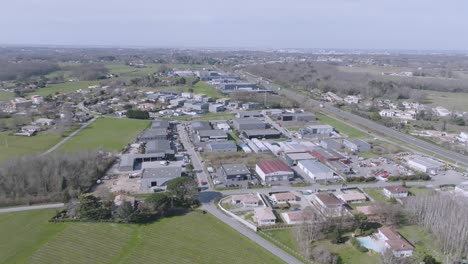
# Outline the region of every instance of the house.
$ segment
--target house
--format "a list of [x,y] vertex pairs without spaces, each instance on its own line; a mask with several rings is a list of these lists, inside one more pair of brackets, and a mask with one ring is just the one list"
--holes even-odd
[[25,109],[30,107],[33,103],[33,101],[32,100],[28,100],[20,97],[16,98],[15,98],[10,101],[11,108],[18,110],[19,109]]
[[317,161],[313,160],[302,160],[298,162],[298,168],[306,175],[312,180],[317,182],[321,182],[325,181],[332,180],[334,174],[332,170],[323,164]]
[[251,130],[244,130],[243,133],[246,137],[250,139],[257,138],[261,139],[265,138],[266,139],[275,138],[279,138],[281,137],[281,133],[276,130],[272,129],[253,129]]
[[218,142],[214,141],[216,142],[211,142],[206,145],[206,149],[211,152],[237,152],[237,146],[234,141],[220,141]]
[[260,205],[262,205],[262,201],[259,196],[258,194],[245,194],[241,195],[232,195],[231,198],[231,203],[234,204],[239,204],[243,206],[244,207],[256,207]]
[[295,202],[297,201],[297,197],[294,193],[290,192],[280,192],[278,193],[273,193],[270,195],[273,201],[277,203],[282,203]]
[[343,140],[343,144],[344,146],[352,151],[357,152],[363,152],[368,151],[371,149],[371,145],[367,142],[363,140],[354,138],[348,138]]
[[291,225],[296,224],[300,224],[310,220],[310,217],[302,212],[304,211],[301,210],[297,211],[290,211],[281,213],[281,216],[286,223]]
[[382,223],[386,220],[384,218],[380,213],[379,215],[378,211],[375,206],[369,205],[367,206],[359,206],[355,208],[357,211],[365,215],[366,216],[368,221],[371,222]]
[[226,141],[228,138],[226,131],[214,129],[212,130],[204,130],[198,131],[198,137],[201,142],[214,141]]
[[51,126],[55,124],[55,120],[53,119],[44,118],[40,118],[35,121],[34,122],[35,125],[47,126]]
[[155,129],[151,128],[144,131],[139,135],[138,140],[144,142],[152,140],[159,140],[168,139],[168,133],[166,129]]
[[359,203],[366,202],[367,200],[367,196],[364,194],[360,192],[353,192],[347,193],[339,192],[335,192],[334,195],[339,199],[346,203]]
[[346,158],[345,157],[333,150],[320,148],[315,148],[317,149],[312,150],[311,154],[320,161],[324,163],[328,162],[329,161],[336,161],[343,160]]
[[170,101],[170,105],[175,106],[183,106],[186,100],[185,98],[176,98],[171,100]]
[[346,212],[346,210],[343,206],[343,202],[331,193],[318,193],[313,196],[313,198],[312,202],[319,211],[323,214],[328,217],[332,217],[341,216]]
[[306,152],[294,152],[290,153],[286,153],[284,154],[284,158],[286,162],[289,166],[293,166],[297,165],[299,161],[306,160],[315,160],[315,159],[310,153]]
[[276,220],[276,217],[274,213],[273,212],[272,208],[268,207],[264,207],[260,208],[254,208],[254,214],[253,219],[259,226],[266,225],[270,225],[275,224]]
[[181,95],[181,97],[188,99],[192,99],[193,97],[193,93],[187,92],[183,92]]
[[194,121],[190,123],[191,130],[197,132],[207,130],[212,130],[212,128],[209,122],[207,121]]
[[352,95],[345,97],[344,100],[346,103],[351,104],[359,104],[360,100],[360,97],[359,96],[355,96]]
[[337,150],[341,149],[342,145],[341,142],[338,141],[333,139],[327,138],[329,139],[322,139],[319,144],[322,148],[332,150]]
[[209,109],[209,104],[205,102],[187,101],[184,103],[184,107],[190,109],[198,111],[204,111]]
[[221,172],[223,175],[227,180],[236,181],[251,180],[252,176],[250,171],[245,164],[239,163],[235,163],[237,164],[222,164],[221,167]]
[[432,159],[424,157],[419,157],[412,159],[408,160],[408,166],[414,170],[426,173],[430,173],[435,174],[438,170],[442,169],[444,165],[441,163]]
[[129,196],[122,194],[115,196],[114,201],[114,205],[117,206],[121,206],[124,202],[128,202],[133,206],[135,206],[135,197]]
[[208,109],[210,113],[211,112],[220,112],[225,110],[224,105],[220,104],[210,104]]
[[180,177],[182,172],[181,167],[160,167],[156,168],[148,168],[144,169],[141,178],[141,185],[142,189],[154,188],[158,187],[162,189],[166,189],[165,188],[167,181]]
[[391,227],[385,226],[378,229],[378,233],[376,235],[379,240],[384,242],[386,248],[390,249],[395,257],[411,257],[415,246],[412,245],[402,236],[395,230]]
[[387,186],[383,188],[383,193],[386,197],[391,198],[400,198],[407,197],[408,195],[408,190],[406,187],[400,186]]
[[35,95],[31,96],[32,103],[38,105],[44,102],[44,98],[42,96],[38,95]]
[[267,127],[266,123],[257,118],[237,118],[232,121],[232,123],[234,128],[239,131],[247,130],[262,129],[266,129]]
[[238,118],[250,118],[254,117],[258,118],[263,117],[262,113],[258,111],[241,111],[236,114],[237,119]]
[[269,161],[262,161],[257,163],[255,170],[257,174],[264,182],[279,181],[288,181],[294,177],[294,173],[290,167],[283,162],[279,160],[271,160]]

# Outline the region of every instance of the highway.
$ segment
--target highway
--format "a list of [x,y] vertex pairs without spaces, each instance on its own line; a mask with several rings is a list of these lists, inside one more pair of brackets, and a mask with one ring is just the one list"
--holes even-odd
[[419,139],[407,134],[395,130],[379,124],[367,119],[339,109],[328,103],[320,102],[311,98],[305,99],[304,95],[285,89],[281,89],[278,87],[273,85],[259,77],[249,73],[243,72],[246,74],[252,79],[260,83],[268,89],[276,91],[280,94],[282,94],[293,100],[297,101],[308,106],[318,106],[323,103],[324,107],[322,111],[331,113],[342,118],[342,119],[351,121],[352,123],[357,124],[370,130],[375,131],[383,135],[400,141],[407,144],[437,155],[444,157],[452,161],[457,165],[461,165],[468,168],[468,156],[451,151],[431,143]]

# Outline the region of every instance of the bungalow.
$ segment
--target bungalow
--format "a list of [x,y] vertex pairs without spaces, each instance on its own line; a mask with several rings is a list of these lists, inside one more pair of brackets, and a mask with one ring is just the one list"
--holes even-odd
[[271,197],[274,202],[278,203],[282,203],[293,202],[297,201],[297,196],[294,194],[290,192],[278,192],[280,193],[275,193],[271,194]]
[[341,201],[335,196],[331,193],[318,193],[313,196],[313,200],[312,202],[321,213],[328,217],[332,217],[341,216],[343,215],[345,210],[346,210],[343,206],[343,202]]
[[365,194],[358,192],[346,193],[339,192],[335,193],[335,196],[341,200],[346,203],[359,203],[366,202],[367,200],[367,198]]
[[300,224],[306,221],[307,219],[307,218],[303,212],[304,211],[287,211],[289,212],[285,212],[281,213],[281,216],[286,223],[289,224]]
[[400,186],[388,186],[383,188],[383,193],[386,197],[391,198],[400,198],[407,197],[408,195],[408,190],[406,187]]
[[273,212],[272,208],[268,207],[265,207],[261,208],[254,208],[254,214],[253,219],[259,226],[266,225],[270,225],[275,224],[276,221],[276,217],[274,213]]
[[256,207],[262,204],[261,201],[261,200],[258,195],[254,194],[245,194],[243,195],[232,195],[231,198],[231,203],[235,205],[235,204],[239,204],[243,206],[244,207]]
[[415,246],[412,245],[394,229],[387,226],[385,226],[378,229],[378,233],[376,235],[379,240],[383,241],[386,248],[390,249],[394,256],[399,257],[411,257]]

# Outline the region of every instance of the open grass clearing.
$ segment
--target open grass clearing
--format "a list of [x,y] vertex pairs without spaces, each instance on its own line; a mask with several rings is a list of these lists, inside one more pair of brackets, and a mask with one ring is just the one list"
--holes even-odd
[[384,196],[382,192],[382,188],[364,188],[364,192],[368,194],[368,196],[369,196],[375,200],[375,201],[380,202],[384,202],[388,201],[388,198]]
[[443,92],[431,91],[426,91],[428,95],[427,96],[427,100],[430,105],[434,107],[437,106],[441,106],[446,108],[449,110],[468,111],[468,93]]
[[3,101],[8,101],[14,98],[15,97],[15,93],[10,91],[8,91],[0,90],[0,102]]
[[46,221],[55,213],[53,209],[0,214],[0,262],[5,263],[141,263],[272,263],[282,263],[280,260],[261,247],[209,214],[203,214],[199,211],[195,211],[182,216],[168,217],[147,225],[133,225],[106,223],[62,223],[54,224]]
[[348,137],[355,138],[359,137],[360,138],[365,138],[369,136],[365,133],[340,121],[331,117],[327,116],[323,114],[317,113],[316,116],[318,120],[322,122],[332,126],[338,131],[343,134],[347,135]]
[[122,149],[130,143],[135,140],[139,133],[150,125],[150,120],[141,120],[121,118],[100,118],[81,131],[76,135],[61,146],[57,151],[73,151],[85,149],[95,149],[102,148],[107,151],[118,151]]
[[100,82],[96,81],[81,81],[77,82],[66,82],[58,84],[50,84],[43,88],[39,88],[34,92],[30,94],[36,94],[44,96],[51,95],[58,93],[64,93],[76,91],[80,89],[87,90],[89,86],[94,85],[96,85]]
[[380,254],[370,251],[365,253],[359,251],[353,247],[349,241],[345,243],[339,244],[333,244],[327,240],[324,240],[313,243],[313,246],[321,246],[333,253],[339,255],[343,263],[350,263],[369,264],[373,264],[380,263]]
[[405,226],[398,228],[398,231],[410,242],[415,246],[414,254],[417,258],[422,260],[426,254],[431,255],[440,261],[441,260],[445,259],[442,253],[435,244],[434,240],[429,233],[425,232],[421,227],[414,225]]
[[0,163],[7,160],[18,156],[43,152],[47,150],[56,144],[63,139],[61,133],[57,132],[41,132],[34,136],[29,137],[23,136],[15,136],[8,132],[0,132]]
[[286,246],[292,249],[297,251],[297,244],[295,240],[294,239],[294,233],[293,235],[294,230],[292,228],[288,228],[286,229],[267,230],[263,231]]

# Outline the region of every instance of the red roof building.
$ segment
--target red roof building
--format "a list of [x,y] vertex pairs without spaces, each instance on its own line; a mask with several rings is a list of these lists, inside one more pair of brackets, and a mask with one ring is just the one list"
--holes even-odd
[[294,177],[294,173],[292,169],[285,163],[279,160],[273,160],[269,161],[264,161],[257,163],[256,168],[256,172],[261,179],[266,182],[271,181],[287,181]]
[[317,148],[317,149],[312,150],[311,154],[316,158],[322,162],[325,163],[329,161],[334,161],[345,160],[345,157],[335,151],[321,148]]

